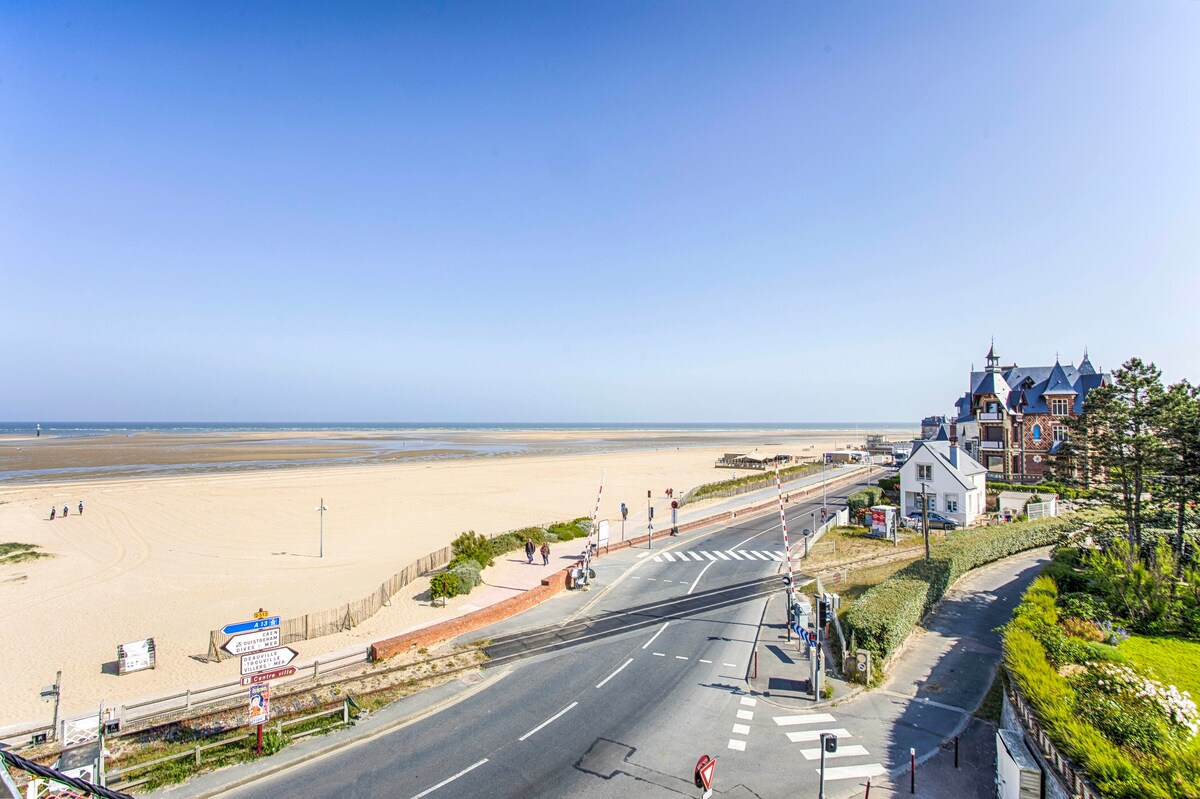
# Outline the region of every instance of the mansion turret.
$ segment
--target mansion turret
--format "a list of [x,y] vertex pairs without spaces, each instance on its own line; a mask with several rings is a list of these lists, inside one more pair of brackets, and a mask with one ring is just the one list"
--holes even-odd
[[1023,367],[1001,365],[992,345],[986,357],[986,369],[982,372],[971,371],[969,391],[955,402],[956,413],[952,431],[970,455],[987,469],[988,479],[1009,482],[1036,481],[1043,477],[1049,457],[1057,453],[1069,436],[1067,423],[1071,417],[1081,413],[1086,394],[1092,389],[1111,382],[1109,375],[1096,371],[1085,353],[1078,367],[1061,364],[1057,359],[1053,366]]

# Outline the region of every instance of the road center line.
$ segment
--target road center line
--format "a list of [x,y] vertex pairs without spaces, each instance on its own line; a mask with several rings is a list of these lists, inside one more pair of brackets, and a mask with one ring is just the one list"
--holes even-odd
[[662,632],[666,629],[669,624],[669,621],[664,623],[662,626],[642,647],[643,650],[647,649]]
[[598,684],[596,686],[597,689],[602,687],[610,680],[626,668],[629,664],[633,662],[633,658],[630,658]]
[[517,740],[524,741],[578,705],[578,702],[573,702],[562,710],[522,736]]
[[708,569],[713,565],[714,562],[707,563],[698,575],[693,582],[686,593],[690,595],[695,589],[700,580]]
[[441,782],[415,795],[412,799],[419,799],[441,788],[478,767],[488,762],[488,758],[484,758]]

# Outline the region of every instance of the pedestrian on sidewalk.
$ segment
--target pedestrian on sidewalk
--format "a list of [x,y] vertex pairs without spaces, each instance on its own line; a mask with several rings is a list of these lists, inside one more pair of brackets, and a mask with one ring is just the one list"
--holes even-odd
[[524,548],[528,563],[532,565],[535,552],[535,546],[531,539],[527,539]]
[[540,552],[543,562],[543,566],[548,566],[550,551],[548,544],[544,542],[541,547]]

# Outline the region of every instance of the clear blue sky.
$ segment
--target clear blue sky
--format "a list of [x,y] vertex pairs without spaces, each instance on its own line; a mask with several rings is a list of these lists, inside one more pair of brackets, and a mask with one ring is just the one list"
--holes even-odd
[[1157,361],[1169,379],[1200,379],[1200,2],[1062,2],[349,4],[9,3],[0,8],[0,336],[5,344],[0,418],[116,420],[797,421],[907,420],[948,409],[994,334],[1002,358],[1028,364],[1078,358],[1085,345],[1106,369],[1135,354]]

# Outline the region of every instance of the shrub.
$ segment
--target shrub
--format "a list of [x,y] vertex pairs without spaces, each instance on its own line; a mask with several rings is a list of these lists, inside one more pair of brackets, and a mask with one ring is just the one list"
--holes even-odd
[[458,591],[458,584],[457,577],[454,573],[448,572],[443,572],[432,577],[430,587],[430,595],[432,600],[447,598],[457,595]]
[[451,568],[447,573],[452,575],[456,578],[457,588],[457,594],[468,594],[471,590],[482,582],[480,564],[472,560],[465,560]]
[[877,482],[877,486],[884,491],[893,493],[899,491],[900,479],[899,474],[882,478]]
[[1065,634],[1070,637],[1092,642],[1099,642],[1104,640],[1104,636],[1095,621],[1075,616],[1065,616],[1060,621],[1060,626]]
[[874,505],[880,504],[883,498],[883,490],[876,486],[868,487],[847,496],[847,505],[852,515],[856,514],[861,511]]
[[453,558],[451,563],[460,563],[467,560],[475,561],[480,567],[485,568],[494,564],[494,555],[489,539],[485,536],[478,534],[473,531],[467,531],[460,534],[452,543]]
[[498,556],[517,549],[523,546],[524,540],[520,538],[514,533],[507,533],[490,539],[490,548],[493,555]]

